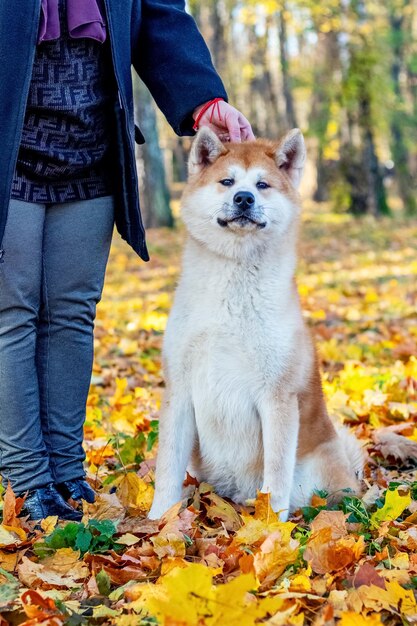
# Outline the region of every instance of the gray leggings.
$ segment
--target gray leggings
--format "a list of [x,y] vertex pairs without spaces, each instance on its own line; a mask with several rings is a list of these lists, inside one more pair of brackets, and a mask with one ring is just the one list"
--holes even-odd
[[52,205],[33,204],[11,199],[3,244],[5,252],[4,263],[0,264],[0,471],[5,485],[9,479],[16,493],[48,484],[82,477],[84,454],[82,446],[85,409],[93,362],[93,333],[96,305],[101,296],[114,223],[114,204],[112,196],[92,200]]

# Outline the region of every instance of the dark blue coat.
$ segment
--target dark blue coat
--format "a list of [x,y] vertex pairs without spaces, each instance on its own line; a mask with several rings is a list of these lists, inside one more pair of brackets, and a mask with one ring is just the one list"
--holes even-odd
[[[144,260],[149,260],[140,212],[134,145],[134,140],[144,141],[138,128],[135,134],[133,94],[131,72],[132,64],[151,92],[158,105],[177,134],[193,135],[191,114],[195,107],[217,96],[226,98],[224,87],[212,64],[208,50],[192,18],[184,11],[184,0],[104,0],[112,52],[113,65],[119,93],[115,108],[115,120],[117,131],[117,154],[115,158],[117,173],[116,206],[116,224],[121,235]],[[20,140],[37,39],[41,0],[0,0],[0,7],[0,261],[7,260],[7,250],[1,250],[1,244],[5,228],[12,181]]]

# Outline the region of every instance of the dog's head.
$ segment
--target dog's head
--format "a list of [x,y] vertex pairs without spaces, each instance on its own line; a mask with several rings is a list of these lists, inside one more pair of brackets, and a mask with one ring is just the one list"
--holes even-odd
[[243,258],[270,246],[279,245],[298,220],[300,202],[297,190],[301,179],[306,154],[303,136],[298,129],[291,130],[280,142],[260,140],[237,144],[223,144],[212,131],[203,127],[198,133],[194,141],[189,160],[189,180],[183,195],[182,204],[183,218],[191,235],[214,252],[231,258]]

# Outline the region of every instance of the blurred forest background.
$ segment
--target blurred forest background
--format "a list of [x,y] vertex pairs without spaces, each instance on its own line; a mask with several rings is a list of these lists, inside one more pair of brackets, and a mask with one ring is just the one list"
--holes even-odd
[[[417,215],[417,0],[243,0],[188,0],[188,9],[195,19],[211,51],[214,62],[226,85],[230,102],[242,111],[252,123],[256,135],[277,138],[288,129],[298,126],[306,135],[309,157],[308,175],[303,192],[315,201],[329,203],[331,210],[359,215]],[[186,177],[186,163],[191,138],[177,138],[154,105],[144,85],[136,78],[137,119],[148,143],[138,149],[142,204],[147,226],[169,226],[174,224],[169,199],[177,196]]]

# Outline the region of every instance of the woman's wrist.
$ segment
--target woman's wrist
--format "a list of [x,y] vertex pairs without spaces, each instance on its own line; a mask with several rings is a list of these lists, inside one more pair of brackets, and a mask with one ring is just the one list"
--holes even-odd
[[206,112],[209,112],[211,120],[213,119],[214,109],[219,102],[224,102],[224,98],[220,97],[217,97],[203,104],[198,106],[194,111],[192,116],[195,122],[193,126],[193,130],[197,131],[199,127],[199,123],[201,119]]

